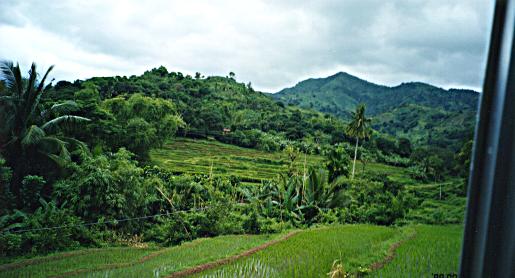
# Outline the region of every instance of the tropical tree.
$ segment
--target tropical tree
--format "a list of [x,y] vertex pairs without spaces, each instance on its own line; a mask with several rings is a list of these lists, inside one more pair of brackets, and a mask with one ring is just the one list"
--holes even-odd
[[349,162],[349,157],[347,153],[342,145],[338,145],[333,148],[329,151],[327,153],[325,161],[325,165],[329,172],[329,182],[333,181],[340,176],[348,176],[349,172],[348,166]]
[[35,63],[32,64],[27,78],[23,78],[19,64],[15,65],[8,61],[0,61],[0,82],[4,83],[5,88],[0,96],[0,153],[12,168],[13,172],[12,183],[13,188],[12,192],[20,194],[19,187],[23,177],[33,171],[41,172],[47,163],[35,163],[41,156],[48,158],[60,165],[69,160],[70,156],[68,146],[82,144],[77,140],[64,136],[62,132],[63,128],[71,126],[80,121],[90,121],[86,118],[67,114],[77,109],[77,105],[73,100],[55,104],[46,110],[40,103],[45,87],[45,81],[54,66],[50,66],[39,81]]
[[351,179],[353,179],[355,174],[355,168],[357,156],[357,152],[359,143],[359,139],[364,139],[370,136],[370,129],[369,125],[370,123],[370,119],[366,118],[365,113],[365,104],[361,104],[357,106],[356,111],[352,113],[352,120],[348,125],[346,129],[347,134],[352,137],[356,138],[356,143],[355,147],[353,165]]

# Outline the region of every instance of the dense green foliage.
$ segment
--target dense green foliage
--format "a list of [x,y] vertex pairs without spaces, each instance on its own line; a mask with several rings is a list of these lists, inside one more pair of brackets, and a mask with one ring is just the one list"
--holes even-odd
[[[251,87],[237,81],[231,77],[219,77],[195,78],[175,72],[168,72],[163,66],[146,72],[142,76],[120,77],[98,77],[83,81],[69,82],[61,81],[47,91],[52,100],[65,98],[72,100],[88,83],[97,88],[100,94],[93,99],[106,102],[104,106],[125,123],[128,127],[141,137],[138,141],[142,143],[156,141],[151,138],[154,132],[138,119],[142,117],[146,122],[167,121],[162,116],[172,110],[176,111],[181,115],[185,125],[177,125],[180,135],[198,138],[214,137],[223,142],[270,151],[281,150],[293,140],[303,141],[303,148],[308,148],[313,151],[317,151],[316,145],[339,142],[345,137],[342,133],[344,123],[335,118],[317,112],[305,110],[294,107],[285,107],[266,94],[254,91]],[[155,103],[163,99],[173,102],[171,107],[161,105],[156,112],[130,102],[125,105],[119,103],[135,94],[151,97]],[[94,111],[95,114],[102,115],[101,111]],[[150,115],[142,115],[152,111]],[[224,129],[231,130],[224,133]]]
[[389,111],[406,103],[417,104],[422,106],[439,108],[448,111],[475,110],[477,105],[478,93],[473,91],[453,89],[447,91],[427,84],[418,82],[404,83],[395,87],[383,86],[368,82],[346,73],[341,72],[326,78],[310,79],[298,83],[295,87],[284,89],[273,96],[288,103],[314,108],[321,111],[346,117],[350,116],[350,112],[360,103],[364,103],[368,108],[371,115],[378,115]]
[[[262,234],[326,224],[367,223],[382,225],[462,223],[464,200],[464,180],[450,176],[465,176],[471,144],[458,148],[419,144],[409,132],[400,138],[369,129],[364,105],[357,108],[354,120],[349,123],[329,115],[276,102],[271,96],[253,90],[250,86],[236,82],[234,74],[227,77],[192,77],[169,71],[162,67],[146,72],[142,76],[94,78],[73,83],[62,81],[53,86],[44,84],[47,73],[40,81],[33,65],[27,78],[22,77],[20,67],[4,62],[0,108],[0,256],[12,258],[85,247],[126,245],[136,239],[144,244],[169,246],[203,237],[233,234]],[[369,228],[378,232],[377,243],[395,236],[392,228]],[[456,102],[460,109],[468,109],[467,101],[457,98]],[[330,251],[320,269],[331,268],[326,263],[335,255]],[[384,108],[371,105],[371,114]],[[374,245],[368,252],[383,250]],[[335,233],[328,232],[327,239],[336,237]],[[351,175],[350,158],[355,165]],[[242,249],[234,244],[232,251]]]

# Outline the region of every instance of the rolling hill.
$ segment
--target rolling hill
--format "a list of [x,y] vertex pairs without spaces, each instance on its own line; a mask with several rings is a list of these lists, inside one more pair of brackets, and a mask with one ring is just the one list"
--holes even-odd
[[403,83],[394,87],[379,85],[367,81],[343,72],[325,78],[309,79],[300,82],[293,87],[284,89],[274,94],[273,97],[289,105],[297,105],[301,107],[308,108],[331,114],[343,119],[348,119],[358,103],[366,104],[367,114],[373,118],[373,127],[377,130],[398,137],[407,137],[414,143],[420,145],[428,144],[432,145],[449,146],[456,150],[463,141],[470,139],[472,135],[479,96],[478,92],[462,89],[451,89],[447,90],[419,82]]

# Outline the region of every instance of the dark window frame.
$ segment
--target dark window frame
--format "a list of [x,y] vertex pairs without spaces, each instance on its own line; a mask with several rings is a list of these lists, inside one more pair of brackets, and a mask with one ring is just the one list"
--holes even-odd
[[515,0],[496,0],[495,9],[486,70],[475,137],[473,155],[470,172],[468,190],[467,212],[460,267],[460,277],[515,277],[515,56]]

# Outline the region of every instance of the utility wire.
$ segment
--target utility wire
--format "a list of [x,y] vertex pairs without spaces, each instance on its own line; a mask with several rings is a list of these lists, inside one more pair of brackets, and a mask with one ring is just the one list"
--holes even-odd
[[116,223],[129,221],[146,219],[153,218],[161,216],[170,216],[170,215],[182,212],[188,212],[201,211],[206,209],[210,207],[204,207],[202,208],[196,208],[188,210],[175,211],[166,213],[152,215],[130,218],[118,219],[99,222],[93,222],[81,224],[73,225],[64,225],[51,227],[47,227],[30,229],[25,229],[15,230],[16,228],[7,229],[2,231],[2,233],[20,233],[32,231],[54,230],[73,227],[90,226],[106,224],[112,223]]

